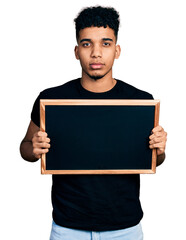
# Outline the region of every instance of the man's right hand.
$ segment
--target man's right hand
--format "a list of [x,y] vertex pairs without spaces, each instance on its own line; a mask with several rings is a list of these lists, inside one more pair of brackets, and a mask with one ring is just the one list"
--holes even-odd
[[28,161],[33,162],[37,161],[40,157],[41,159],[41,155],[48,152],[50,147],[50,140],[47,136],[47,133],[45,132],[40,131],[40,128],[31,120],[26,134],[20,145],[20,151],[22,158]]
[[38,159],[41,158],[41,155],[47,153],[49,151],[50,145],[50,138],[47,137],[47,133],[45,132],[40,131],[36,132],[33,136],[32,141],[33,149],[33,153],[34,157]]

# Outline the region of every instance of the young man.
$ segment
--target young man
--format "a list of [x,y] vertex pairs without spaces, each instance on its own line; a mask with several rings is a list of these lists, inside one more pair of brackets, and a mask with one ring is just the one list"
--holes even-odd
[[[143,239],[143,236],[140,223],[143,215],[139,199],[140,179],[139,175],[53,175],[52,195],[53,213],[53,222],[51,234],[51,240],[61,239],[66,240],[114,239],[139,240]],[[153,99],[152,95],[112,77],[112,69],[114,60],[119,58],[120,54],[120,46],[116,44],[119,24],[119,14],[112,8],[93,7],[84,9],[75,20],[76,26],[76,35],[78,44],[75,48],[75,56],[80,62],[82,69],[82,77],[68,82],[60,86],[44,90],[39,95],[34,104],[31,116],[31,121],[27,131],[26,135],[21,144],[20,149],[22,157],[26,160],[32,162],[36,161],[40,158],[42,153],[47,153],[50,148],[50,139],[46,132],[40,132],[39,107],[39,100],[42,99]],[[165,158],[166,133],[160,125],[152,130],[152,134],[149,138],[149,146],[151,149],[156,148],[158,156],[157,161],[157,165],[161,164]]]

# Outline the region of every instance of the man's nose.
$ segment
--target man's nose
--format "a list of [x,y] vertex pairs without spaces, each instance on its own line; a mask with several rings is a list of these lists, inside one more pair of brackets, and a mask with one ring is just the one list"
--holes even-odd
[[102,51],[100,46],[96,45],[94,46],[93,47],[91,53],[91,57],[102,57]]

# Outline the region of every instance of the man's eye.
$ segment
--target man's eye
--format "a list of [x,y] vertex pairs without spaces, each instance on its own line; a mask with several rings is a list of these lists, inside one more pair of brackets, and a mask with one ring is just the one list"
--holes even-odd
[[102,44],[105,46],[110,46],[110,43],[106,42]]
[[84,43],[83,46],[86,47],[90,46],[90,43]]

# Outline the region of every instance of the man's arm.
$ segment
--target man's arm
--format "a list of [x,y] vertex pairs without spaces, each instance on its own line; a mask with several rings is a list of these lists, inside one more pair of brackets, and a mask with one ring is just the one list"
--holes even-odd
[[30,121],[30,123],[26,134],[20,145],[20,151],[22,158],[26,160],[27,161],[34,162],[41,158],[41,154],[46,153],[49,151],[50,146],[49,141],[50,143],[50,139],[47,137],[47,133],[45,132],[40,131],[40,128],[36,125],[35,125],[33,121]]
[[157,150],[157,166],[161,165],[164,162],[165,158],[165,151],[167,139],[167,134],[161,126],[156,126],[152,131],[152,133],[149,138],[149,146],[151,149],[156,148]]
[[157,166],[161,165],[164,161],[166,156],[165,157],[165,152],[159,155],[157,155],[157,159],[156,166]]

